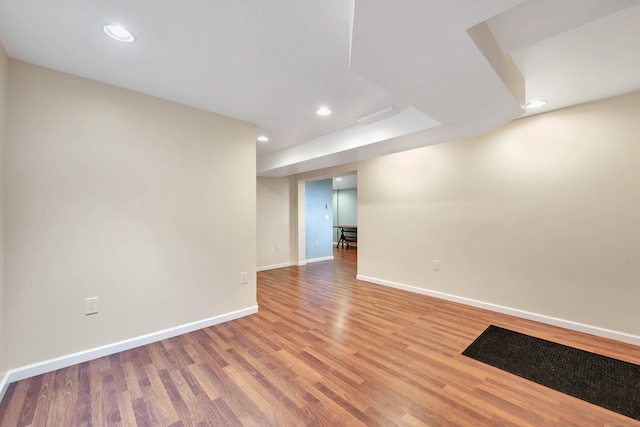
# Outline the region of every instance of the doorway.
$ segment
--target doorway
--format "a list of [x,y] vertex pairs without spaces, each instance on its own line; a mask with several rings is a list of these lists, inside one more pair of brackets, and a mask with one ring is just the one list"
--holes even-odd
[[[297,265],[301,266],[311,262],[333,259],[333,250],[337,245],[339,238],[338,226],[342,225],[357,226],[357,172],[348,172],[343,175],[339,175],[329,178],[298,181],[298,244]],[[351,247],[355,249],[356,242],[352,242]]]

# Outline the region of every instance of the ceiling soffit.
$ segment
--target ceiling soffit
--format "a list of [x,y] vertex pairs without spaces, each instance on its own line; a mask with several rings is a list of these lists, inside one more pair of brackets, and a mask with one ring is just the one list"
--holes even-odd
[[[404,126],[393,132],[374,132],[357,125],[346,130],[312,140],[258,159],[258,174],[281,176],[285,174],[303,172],[333,161],[338,153],[351,161],[371,157],[378,153],[393,152],[402,145],[394,143],[395,138],[418,132],[424,137],[443,135],[453,138],[470,136],[477,132],[486,132],[523,114],[524,81],[510,56],[504,54],[492,34],[485,20],[521,2],[523,0],[497,0],[484,2],[481,9],[474,0],[369,0],[356,2],[353,16],[350,65],[351,71],[363,77],[420,113],[431,123],[421,127]],[[443,132],[423,132],[436,126],[444,126]],[[422,146],[443,141],[438,139],[426,139]],[[394,121],[389,119],[379,126],[390,125]]]

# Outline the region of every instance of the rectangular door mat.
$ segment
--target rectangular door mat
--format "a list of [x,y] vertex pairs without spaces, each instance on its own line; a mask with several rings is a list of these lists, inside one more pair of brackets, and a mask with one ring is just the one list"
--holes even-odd
[[461,354],[518,376],[640,421],[640,365],[611,358],[512,331],[491,325]]

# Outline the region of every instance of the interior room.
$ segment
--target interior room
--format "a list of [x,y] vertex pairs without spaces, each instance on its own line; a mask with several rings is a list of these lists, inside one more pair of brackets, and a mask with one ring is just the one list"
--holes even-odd
[[[432,0],[334,0],[314,2],[248,0],[191,4],[151,0],[96,2],[0,1],[0,425],[631,425],[640,422],[640,310],[640,199],[637,195],[640,120],[640,0]],[[469,356],[476,342],[499,329],[544,342],[625,368],[622,378],[609,377],[609,398],[589,400],[582,385],[569,391]],[[563,366],[569,376],[581,360]]]
[[341,245],[343,248],[346,243],[347,248],[352,247],[357,248],[357,174],[347,175],[333,178],[333,207],[334,229],[334,240],[335,246]]

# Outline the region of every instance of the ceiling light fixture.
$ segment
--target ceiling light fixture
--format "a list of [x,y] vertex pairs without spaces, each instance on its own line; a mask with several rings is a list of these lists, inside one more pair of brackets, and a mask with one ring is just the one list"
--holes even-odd
[[333,112],[327,107],[321,107],[317,110],[317,114],[321,116],[327,116],[331,114]]
[[269,140],[269,138],[268,137],[264,135],[261,135],[257,137],[257,141],[262,142],[268,142]]
[[548,101],[543,99],[541,100],[535,100],[530,102],[526,104],[526,108],[538,108],[544,106]]
[[104,33],[111,38],[117,41],[125,43],[131,43],[135,41],[135,37],[130,31],[123,27],[116,25],[105,25],[103,28]]

